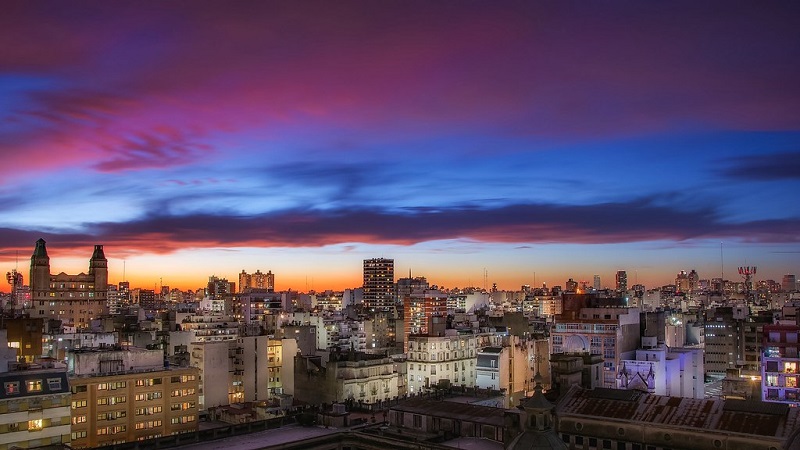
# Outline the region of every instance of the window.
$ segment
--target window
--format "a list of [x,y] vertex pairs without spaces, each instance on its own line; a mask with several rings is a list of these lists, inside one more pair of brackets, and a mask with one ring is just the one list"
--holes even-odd
[[87,419],[86,416],[87,415],[74,415],[76,416],[72,416],[72,423],[73,425],[83,423],[85,423]]
[[43,426],[43,419],[34,419],[28,421],[28,431],[38,431],[42,430]]
[[82,438],[86,438],[87,434],[87,432],[85,431],[75,431],[77,432],[72,432],[71,435],[72,440],[76,440]]
[[422,419],[421,415],[415,414],[413,416],[413,424],[414,428],[421,428],[422,426]]
[[62,390],[62,386],[61,379],[59,378],[48,378],[47,381],[49,390],[52,391],[58,391]]
[[11,382],[5,382],[4,384],[6,395],[15,395],[20,393],[19,381],[13,381]]
[[27,392],[31,393],[36,392],[41,392],[43,384],[41,379],[35,379],[33,380],[27,380],[26,385]]
[[76,401],[72,401],[71,404],[71,408],[73,409],[82,408],[87,406],[87,401],[85,400],[78,400]]

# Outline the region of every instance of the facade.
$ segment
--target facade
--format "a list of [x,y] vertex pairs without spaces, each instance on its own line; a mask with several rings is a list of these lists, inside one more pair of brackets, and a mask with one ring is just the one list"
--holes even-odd
[[177,331],[187,333],[189,342],[213,342],[232,341],[237,339],[239,330],[239,326],[234,316],[218,313],[200,314],[175,312],[175,324]]
[[148,310],[152,310],[156,309],[158,304],[155,290],[151,289],[146,289],[136,288],[131,291],[131,300],[132,304],[138,305],[143,309]]
[[626,294],[628,287],[627,276],[627,272],[624,270],[619,270],[616,274],[616,291],[622,295]]
[[252,274],[247,273],[244,269],[239,275],[239,283],[238,292],[240,293],[245,292],[246,289],[263,289],[271,291],[274,291],[275,282],[273,273],[269,270],[266,274],[258,270]]
[[394,298],[395,289],[394,282],[394,259],[375,258],[363,260],[363,300],[364,304],[368,309],[381,310],[387,310],[395,307]]
[[237,320],[246,323],[264,323],[267,316],[276,314],[281,312],[282,306],[282,301],[281,294],[265,289],[246,288],[242,293],[236,295],[233,305],[233,312]]
[[0,330],[0,407],[0,450],[6,450],[14,448],[28,448],[65,445],[70,443],[70,404],[71,394],[65,368],[51,362],[40,364],[18,363],[16,351],[8,346],[7,330]]
[[794,407],[800,406],[800,386],[798,382],[800,378],[800,360],[798,338],[800,327],[794,324],[778,324],[774,325],[765,325],[763,331],[763,343],[764,353],[761,365],[761,397],[763,401],[786,403]]
[[235,282],[229,282],[226,278],[221,278],[214,276],[210,276],[206,288],[206,296],[217,299],[221,299],[235,292]]
[[[412,398],[392,407],[388,414],[388,425],[407,430],[408,434],[418,433],[430,436],[456,436],[481,438],[501,446],[505,436],[506,424],[504,417],[505,409],[479,405],[458,403],[420,398]],[[495,448],[489,446],[475,448]]]
[[705,353],[705,366],[706,376],[721,379],[725,377],[729,369],[737,368],[744,359],[745,342],[744,335],[744,324],[750,310],[746,307],[719,307],[709,312],[704,327]]
[[[440,323],[444,324],[447,316],[447,295],[437,290],[423,290],[412,293],[404,298],[403,310],[404,336],[405,341],[412,335],[419,334],[433,334],[433,329],[432,322],[435,318],[439,318]],[[404,350],[408,349],[406,344]]]
[[642,348],[621,355],[617,381],[617,388],[624,389],[637,389],[661,395],[690,398],[705,398],[704,383],[703,352],[700,348],[687,349],[669,348],[663,345],[657,345],[654,337],[642,337]]
[[797,290],[797,282],[796,275],[792,274],[785,274],[782,279],[781,287],[784,292],[793,292]]
[[71,405],[71,447],[76,448],[89,448],[135,441],[189,432],[197,431],[198,393],[198,371],[193,368],[164,368],[162,350],[145,350],[136,348],[125,350],[82,350],[70,352],[68,356],[68,372],[72,392]]
[[381,356],[355,352],[338,352],[330,354],[330,359],[326,362],[319,356],[296,356],[294,378],[295,386],[295,399],[314,405],[325,403],[348,403],[371,407],[380,405],[401,395],[399,390],[402,383],[397,365],[392,359]]
[[191,342],[188,346],[190,358],[190,366],[198,370],[198,409],[204,411],[214,407],[231,404],[244,399],[244,394],[238,394],[233,385],[234,377],[234,361],[236,349],[230,345],[231,340],[224,342]]
[[190,365],[198,370],[199,409],[204,411],[214,407],[240,403],[272,400],[278,396],[294,394],[294,357],[297,353],[297,342],[293,339],[276,339],[264,335],[260,336],[243,336],[233,340],[218,342],[193,342],[188,344]]
[[603,359],[603,386],[611,388],[617,386],[616,378],[622,354],[639,348],[640,338],[640,315],[638,309],[621,306],[625,302],[621,299],[600,299],[588,296],[571,296],[565,304],[563,313],[555,317],[553,329],[551,333],[551,353],[567,353],[601,355]]
[[49,368],[38,368],[34,365],[0,373],[0,381],[4,389],[0,392],[0,450],[16,448],[30,448],[66,444],[70,444],[70,389],[65,369]]
[[62,272],[53,276],[50,271],[50,261],[44,239],[38,239],[31,259],[30,276],[30,289],[31,301],[26,310],[31,318],[54,319],[62,321],[62,325],[82,329],[89,328],[91,320],[108,314],[107,296],[108,292],[108,268],[102,245],[95,245],[89,264],[88,273],[69,275]]
[[573,385],[588,389],[593,389],[596,387],[601,387],[603,383],[603,358],[599,355],[593,355],[587,352],[580,354],[571,354],[559,353],[550,355],[550,368],[552,380],[551,384],[553,389],[555,389],[562,395],[566,393]]
[[478,348],[476,336],[470,334],[437,336],[415,335],[409,336],[407,358],[407,385],[409,394],[416,394],[428,391],[438,387],[460,386],[473,387],[477,376],[477,356]]
[[515,338],[515,342],[511,345],[485,347],[477,351],[476,372],[476,378],[475,385],[480,388],[502,391],[505,402],[503,406],[507,408],[514,406],[518,401],[526,396],[532,389],[533,372],[529,362],[528,353],[523,342]]

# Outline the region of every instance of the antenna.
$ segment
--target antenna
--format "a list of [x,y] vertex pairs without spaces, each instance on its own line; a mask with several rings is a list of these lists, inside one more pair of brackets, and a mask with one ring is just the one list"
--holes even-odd
[[126,278],[126,262],[127,261],[123,260],[123,280],[121,281],[127,281]]
[[720,248],[721,268],[721,284],[724,283],[724,266],[723,247],[723,242],[720,242]]

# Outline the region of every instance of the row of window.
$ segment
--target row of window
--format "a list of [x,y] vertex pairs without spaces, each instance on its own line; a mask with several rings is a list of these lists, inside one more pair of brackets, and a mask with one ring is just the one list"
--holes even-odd
[[61,378],[47,378],[46,380],[40,379],[36,379],[26,380],[23,385],[18,381],[10,381],[4,382],[4,387],[6,395],[17,395],[22,393],[21,386],[25,386],[25,393],[41,393],[43,390],[44,383],[47,383],[48,387],[51,392],[56,391],[62,391],[62,382]]
[[52,425],[51,419],[33,419],[26,422],[17,422],[0,425],[0,434],[22,431],[29,431],[27,432],[39,431]]
[[112,435],[118,433],[127,432],[127,425],[114,425],[112,426],[97,428],[97,436],[104,435]]
[[194,388],[189,388],[185,389],[176,389],[172,391],[171,396],[174,397],[187,396],[194,395],[196,391],[195,390]]
[[[68,292],[67,298],[95,298],[95,292],[78,292],[76,296],[75,292]],[[50,297],[56,297],[56,292],[49,292],[48,295]],[[57,294],[59,298],[65,298],[63,291]],[[40,300],[40,306],[42,306],[44,302]],[[53,303],[55,302],[50,302]]]
[[161,406],[153,406],[149,407],[144,407],[136,408],[135,413],[135,415],[149,415],[161,413],[163,411],[163,407]]
[[119,404],[126,403],[127,400],[126,396],[122,395],[124,396],[104,397],[97,398],[97,405],[101,406],[108,405],[114,405]]

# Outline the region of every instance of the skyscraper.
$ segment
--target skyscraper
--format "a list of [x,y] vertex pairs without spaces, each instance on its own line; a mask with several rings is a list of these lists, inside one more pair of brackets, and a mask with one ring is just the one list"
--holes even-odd
[[616,274],[616,288],[617,292],[624,294],[628,290],[627,278],[627,274],[625,270],[619,270]]
[[595,291],[599,291],[601,288],[601,280],[599,275],[594,275],[593,280],[593,288]]
[[392,308],[394,305],[394,259],[375,258],[363,260],[363,300],[364,304],[368,309],[385,310]]

